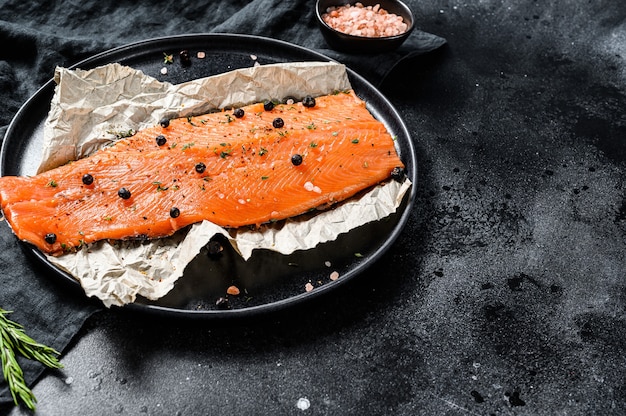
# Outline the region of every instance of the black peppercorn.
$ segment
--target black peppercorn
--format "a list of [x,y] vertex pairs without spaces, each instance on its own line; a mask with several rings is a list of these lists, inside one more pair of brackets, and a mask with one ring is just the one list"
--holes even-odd
[[229,309],[229,304],[228,299],[224,297],[219,297],[216,302],[216,306],[217,308],[222,310]]
[[303,161],[303,157],[299,154],[295,154],[291,157],[291,161],[294,166],[300,166]]
[[172,207],[170,210],[170,217],[175,218],[179,217],[180,213],[180,212],[179,208],[175,207]]
[[282,128],[284,125],[284,121],[282,118],[278,117],[273,120],[272,124],[274,128]]
[[179,54],[180,61],[183,66],[189,66],[191,63],[191,59],[188,50],[181,50]]
[[170,122],[171,121],[167,118],[162,118],[159,122],[159,125],[160,123],[161,127],[166,128],[169,126]]
[[243,109],[240,108],[236,108],[233,113],[236,118],[241,118],[243,117],[245,113]]
[[129,199],[131,196],[131,192],[126,188],[123,187],[118,190],[118,196],[123,199]]
[[82,180],[83,184],[87,185],[91,185],[93,183],[94,179],[92,175],[90,174],[85,174],[84,176],[83,174]]
[[198,173],[204,173],[206,169],[206,165],[204,163],[200,162],[198,162],[195,166],[195,171]]
[[394,167],[391,172],[391,177],[397,181],[401,181],[404,179],[404,175],[405,173],[403,168],[401,167]]
[[223,251],[223,247],[219,241],[215,240],[210,240],[206,247],[208,256],[214,258],[218,257],[222,252]]
[[315,107],[314,106],[316,105],[316,101],[315,100],[312,96],[308,95],[306,96],[305,96],[302,102],[303,106],[309,108]]
[[267,111],[271,111],[274,107],[274,103],[270,100],[265,100],[263,106],[264,104],[264,110]]
[[155,139],[158,146],[164,146],[167,141],[166,137],[162,135],[158,135]]
[[47,233],[44,238],[45,242],[49,244],[54,244],[56,241],[57,237],[55,233]]

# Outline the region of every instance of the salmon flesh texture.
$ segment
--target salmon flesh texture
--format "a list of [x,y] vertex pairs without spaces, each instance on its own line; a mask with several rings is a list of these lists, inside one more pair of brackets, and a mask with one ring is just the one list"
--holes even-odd
[[[159,125],[142,130],[86,157],[32,177],[8,176],[0,178],[0,206],[13,231],[19,239],[31,243],[47,254],[61,254],[98,240],[165,237],[188,225],[206,220],[227,228],[261,224],[296,216],[316,208],[344,200],[389,178],[394,168],[404,168],[394,146],[394,141],[382,123],[374,118],[352,90],[316,98],[315,107],[305,107],[301,102],[276,105],[269,111],[260,103],[242,107],[244,115],[237,118],[233,109],[186,118],[171,119],[167,127]],[[91,175],[92,184],[84,184],[83,175]]]

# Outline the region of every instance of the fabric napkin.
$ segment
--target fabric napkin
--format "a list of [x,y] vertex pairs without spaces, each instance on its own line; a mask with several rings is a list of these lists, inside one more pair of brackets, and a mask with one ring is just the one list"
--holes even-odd
[[[19,244],[5,221],[0,222],[0,269],[1,273],[0,308],[13,312],[8,317],[24,326],[25,332],[34,339],[61,351],[65,348],[82,326],[84,322],[92,313],[101,308],[98,304],[87,299],[78,289],[60,279],[52,277],[51,272],[43,268],[39,262],[32,258],[25,246]],[[40,375],[44,368],[39,363],[17,357],[24,372],[25,380],[31,383]],[[13,402],[7,384],[3,382],[0,386],[0,403]]]
[[[183,10],[198,10],[199,4],[194,0],[181,0],[177,2],[178,12],[169,11],[165,22],[163,9],[171,6],[170,2],[116,2],[116,7],[99,10],[99,2],[83,6],[95,8],[71,15],[71,26],[65,11],[76,7],[70,0],[56,1],[54,10],[41,7],[24,8],[21,0],[7,0],[0,12],[0,42],[12,46],[0,51],[0,95],[4,99],[0,110],[0,137],[4,138],[8,124],[19,108],[38,88],[51,78],[55,66],[68,66],[97,53],[131,42],[151,38],[188,33],[240,33],[275,38],[316,50],[344,64],[376,85],[380,85],[387,75],[403,60],[435,50],[446,43],[445,39],[416,29],[403,45],[395,51],[373,55],[340,53],[329,48],[318,29],[312,0],[289,0],[215,1],[205,7],[211,10],[201,19],[191,19]],[[9,317],[24,326],[26,333],[41,342],[63,352],[93,312],[105,310],[100,304],[86,298],[80,289],[56,277],[28,253],[28,249],[17,241],[6,222],[0,223],[0,308],[14,311]],[[32,386],[45,369],[36,362],[19,359],[27,382]],[[5,382],[0,384],[0,404],[13,402]],[[106,26],[106,31],[93,31]],[[148,22],[164,22],[161,26]]]

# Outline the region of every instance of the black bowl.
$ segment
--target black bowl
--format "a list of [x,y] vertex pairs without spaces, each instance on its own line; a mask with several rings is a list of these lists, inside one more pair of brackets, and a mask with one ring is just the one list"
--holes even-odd
[[408,37],[414,28],[414,18],[409,6],[398,0],[363,0],[358,1],[365,6],[373,6],[377,4],[388,12],[401,16],[408,26],[407,31],[399,35],[384,37],[370,37],[350,35],[339,31],[332,28],[323,21],[322,16],[329,7],[356,3],[356,1],[328,0],[316,0],[316,16],[322,35],[330,47],[339,51],[353,53],[367,53],[371,54],[388,52],[397,49]]

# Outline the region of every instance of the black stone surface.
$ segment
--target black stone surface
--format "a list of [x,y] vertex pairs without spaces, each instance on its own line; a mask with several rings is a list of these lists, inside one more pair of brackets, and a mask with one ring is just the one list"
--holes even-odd
[[[447,47],[403,61],[380,85],[381,91],[393,102],[411,130],[419,157],[418,200],[410,222],[392,250],[368,272],[327,296],[289,310],[252,320],[220,322],[184,321],[117,310],[101,311],[89,318],[63,355],[64,371],[46,372],[34,388],[41,415],[194,415],[198,414],[357,415],[551,415],[626,414],[626,322],[626,182],[626,4],[616,1],[488,1],[409,1],[420,29],[448,39]],[[0,38],[5,46],[0,54],[0,79],[4,101],[0,125],[6,125],[25,99],[49,78],[54,65],[69,64],[112,46],[157,35],[228,30],[299,41],[306,46],[320,46],[315,29],[304,8],[307,2],[211,2],[211,7],[183,1],[173,3],[87,2],[57,2],[47,6],[5,1],[0,13]],[[249,12],[260,5],[269,13],[250,21]],[[7,406],[4,411],[12,415],[29,414],[24,410]],[[298,23],[287,27],[278,23],[286,17]]]

